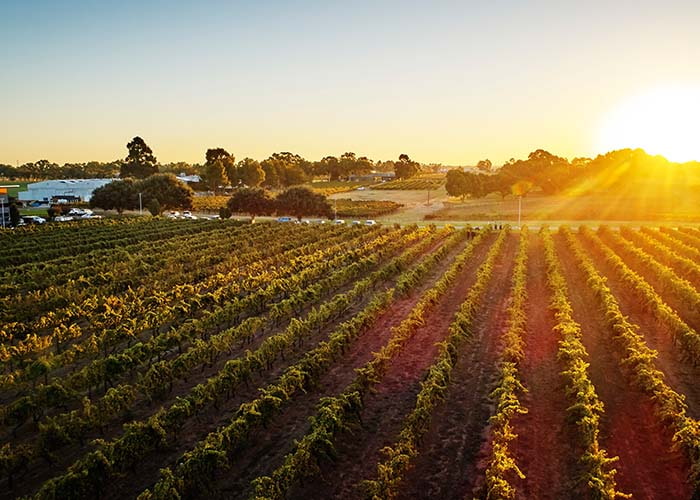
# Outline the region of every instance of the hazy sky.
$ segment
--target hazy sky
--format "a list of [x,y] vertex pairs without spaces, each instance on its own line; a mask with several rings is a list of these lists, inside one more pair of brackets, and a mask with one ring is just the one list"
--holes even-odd
[[46,158],[58,162],[117,159],[126,155],[126,143],[135,135],[143,136],[161,162],[181,161],[202,162],[206,148],[222,146],[237,156],[263,159],[275,151],[292,151],[311,159],[351,151],[377,159],[394,159],[402,152],[419,161],[466,165],[487,157],[498,164],[511,157],[521,158],[538,147],[568,157],[596,154],[601,120],[625,97],[676,81],[695,86],[700,82],[700,1],[489,1],[259,1],[241,2],[131,1],[0,1],[0,6],[0,162],[14,164]]

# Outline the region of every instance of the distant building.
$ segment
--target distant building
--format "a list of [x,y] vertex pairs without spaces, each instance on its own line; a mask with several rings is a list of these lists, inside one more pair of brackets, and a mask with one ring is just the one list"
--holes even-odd
[[195,184],[201,182],[201,177],[198,175],[186,175],[183,173],[180,174],[176,176],[176,178],[181,181],[187,184]]
[[352,182],[375,182],[390,181],[395,179],[395,172],[372,172],[368,174],[356,175],[350,175],[348,180]]
[[32,183],[27,184],[27,190],[19,192],[19,201],[36,201],[48,203],[64,200],[68,202],[85,201],[89,201],[94,190],[107,184],[117,179],[68,179],[64,180],[49,180]]

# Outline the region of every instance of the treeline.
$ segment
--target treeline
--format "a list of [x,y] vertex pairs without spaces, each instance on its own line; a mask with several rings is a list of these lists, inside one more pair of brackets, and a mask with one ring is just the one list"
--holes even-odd
[[375,171],[396,173],[397,178],[409,178],[424,170],[435,170],[439,165],[424,166],[410,159],[408,155],[402,153],[397,161],[375,161],[364,156],[358,156],[350,151],[338,156],[327,156],[317,161],[310,161],[292,152],[277,152],[261,162],[247,157],[237,162],[234,155],[222,148],[211,148],[206,151],[204,162],[200,164],[181,162],[160,164],[151,149],[141,137],[134,137],[127,145],[128,154],[126,158],[109,162],[68,163],[61,165],[44,159],[17,166],[0,164],[0,178],[31,180],[81,178],[145,178],[156,173],[199,175],[203,181],[199,187],[216,191],[223,186],[263,186],[271,188],[280,188],[304,183],[316,176],[328,176],[330,180],[345,180],[354,175],[362,175]]
[[495,192],[504,197],[510,194],[523,195],[534,189],[538,189],[545,194],[552,195],[576,186],[578,194],[615,189],[624,183],[645,182],[658,178],[660,172],[664,172],[664,179],[675,184],[684,185],[688,177],[700,175],[700,165],[697,161],[680,164],[671,162],[661,156],[651,156],[641,149],[623,149],[609,152],[594,158],[575,158],[571,161],[538,148],[524,160],[509,159],[502,167],[494,168],[489,160],[480,161],[475,171],[465,171],[461,169],[454,169],[447,172],[446,181],[446,189],[449,195],[463,198],[468,197],[480,198]]
[[[183,209],[192,209],[194,192],[189,186],[175,178],[172,174],[153,174],[145,179],[137,180],[130,178],[114,181],[95,190],[90,201],[90,207],[116,211],[121,214],[125,210],[147,209],[154,216],[160,215],[164,210]],[[288,188],[275,196],[269,191],[258,187],[251,188],[243,187],[235,189],[233,193],[219,213],[221,218],[229,218],[234,214],[243,214],[250,215],[253,221],[258,215],[290,215],[300,220],[306,216],[315,216],[332,218],[333,212],[325,196],[305,187],[297,186]]]

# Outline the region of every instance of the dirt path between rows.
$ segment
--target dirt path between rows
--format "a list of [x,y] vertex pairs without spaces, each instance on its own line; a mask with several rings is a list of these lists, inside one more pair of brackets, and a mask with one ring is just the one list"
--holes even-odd
[[[674,343],[670,329],[663,323],[657,320],[651,312],[645,310],[633,291],[618,279],[614,270],[598,253],[594,252],[596,268],[607,278],[607,283],[617,298],[621,311],[628,316],[631,322],[640,325],[639,333],[644,336],[645,341],[649,347],[657,351],[659,355],[656,364],[658,368],[664,372],[667,384],[676,391],[686,396],[689,415],[694,418],[700,418],[700,367],[694,367],[691,362],[682,357],[682,345]],[[655,287],[658,294],[663,291]]]
[[619,456],[620,460],[615,464],[618,489],[637,498],[664,498],[685,499],[691,497],[691,490],[686,482],[689,464],[680,452],[672,451],[672,433],[656,418],[651,400],[644,394],[629,384],[619,365],[620,352],[605,321],[594,292],[586,284],[586,278],[579,269],[573,255],[559,235],[555,235],[556,247],[568,285],[575,319],[581,325],[583,342],[589,354],[589,374],[599,396],[605,406],[605,412],[601,422],[600,442],[610,456]]
[[[509,286],[518,235],[512,233],[497,261],[483,300],[483,307],[474,322],[472,339],[464,345],[452,373],[452,381],[448,390],[445,402],[438,406],[433,414],[430,426],[422,440],[417,458],[401,486],[399,498],[412,499],[421,498],[462,499],[471,494],[482,475],[478,469],[479,453],[486,438],[485,428],[494,408],[489,398],[494,380],[500,335],[504,328],[509,297]],[[375,476],[376,464],[372,464],[371,477]]]
[[[391,334],[391,328],[397,325],[408,316],[424,291],[432,287],[437,278],[449,267],[457,253],[464,249],[464,245],[458,245],[429,275],[422,286],[418,287],[413,293],[396,301],[387,312],[381,315],[371,328],[355,341],[343,358],[336,363],[330,371],[321,377],[317,387],[304,394],[298,394],[289,405],[250,441],[249,447],[241,452],[235,459],[233,468],[217,477],[217,487],[222,498],[240,497],[244,498],[249,491],[251,481],[259,476],[269,474],[283,462],[284,456],[293,450],[294,440],[300,440],[308,430],[308,418],[315,413],[319,398],[335,395],[342,391],[355,377],[355,368],[362,366],[387,342]],[[487,244],[496,238],[490,235],[485,243],[478,246],[466,267],[473,268],[473,262],[481,261],[487,250]],[[324,498],[324,495],[314,493],[307,496],[293,494],[293,498]],[[343,455],[342,448],[338,447],[339,455]]]
[[525,356],[520,366],[521,379],[528,391],[520,400],[529,412],[513,419],[514,428],[518,438],[512,442],[512,451],[517,463],[526,478],[516,484],[518,497],[538,500],[567,498],[573,496],[580,497],[580,492],[577,488],[577,465],[581,452],[576,444],[576,430],[567,420],[567,409],[570,403],[565,392],[565,382],[560,372],[562,368],[557,359],[559,335],[551,330],[555,325],[553,314],[549,309],[550,292],[546,282],[546,268],[542,241],[540,235],[530,235],[527,282],[528,299],[526,309],[527,322],[525,337]]

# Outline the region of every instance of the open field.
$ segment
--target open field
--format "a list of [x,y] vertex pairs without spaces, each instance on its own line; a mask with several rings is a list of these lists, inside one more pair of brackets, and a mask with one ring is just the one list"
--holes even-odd
[[618,491],[640,498],[690,498],[699,493],[691,471],[700,465],[700,386],[700,229],[601,229],[478,232],[430,227],[305,226],[292,224],[128,219],[29,228],[5,234],[0,305],[1,497],[70,498],[334,498],[453,498],[503,496],[512,488],[516,498],[600,498]]
[[[700,208],[695,197],[689,196],[670,199],[666,196],[630,195],[623,197],[614,194],[576,195],[544,195],[540,193],[532,193],[522,199],[522,222],[538,226],[545,224],[558,225],[562,223],[585,224],[633,224],[637,225],[667,223],[690,224],[700,224]],[[467,199],[463,201],[447,195],[445,188],[433,190],[423,190],[383,191],[371,189],[334,195],[328,198],[348,198],[356,200],[389,200],[405,205],[395,212],[380,219],[387,222],[410,223],[424,221],[459,224],[472,223],[479,225],[488,222],[506,221],[512,223],[518,221],[518,198],[510,195],[503,198],[495,193],[480,199]]]

